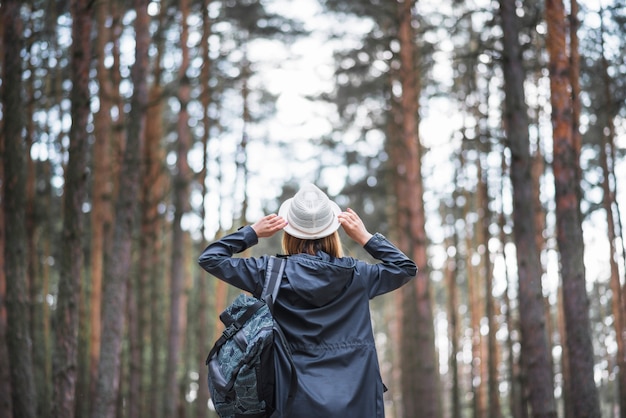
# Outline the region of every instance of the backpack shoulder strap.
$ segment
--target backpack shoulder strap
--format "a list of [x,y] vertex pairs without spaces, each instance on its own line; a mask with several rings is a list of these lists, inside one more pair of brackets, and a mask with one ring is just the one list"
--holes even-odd
[[271,256],[269,261],[261,299],[265,301],[272,313],[273,313],[273,306],[277,296],[285,266],[286,260],[285,258]]

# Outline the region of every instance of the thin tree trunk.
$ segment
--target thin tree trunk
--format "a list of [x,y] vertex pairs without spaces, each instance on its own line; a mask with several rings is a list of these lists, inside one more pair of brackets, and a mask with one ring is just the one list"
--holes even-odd
[[99,377],[94,405],[93,418],[112,418],[115,414],[115,406],[120,380],[121,345],[124,331],[127,283],[129,279],[131,267],[132,237],[135,225],[135,213],[140,184],[141,143],[144,134],[147,93],[148,46],[150,42],[149,25],[149,17],[147,11],[148,0],[134,0],[134,8],[136,13],[135,26],[135,36],[136,40],[135,59],[131,74],[133,89],[125,149],[120,178],[120,191],[115,207],[115,215],[114,234],[111,253],[105,264],[105,274],[107,281],[103,295],[103,317],[102,340],[98,373]]
[[[454,255],[449,255],[446,267],[446,283],[448,291],[448,302],[447,306],[448,316],[448,327],[450,343],[449,366],[450,370],[452,387],[450,392],[451,418],[461,418],[461,394],[459,378],[459,369],[457,360],[457,356],[459,352],[459,318],[458,311],[459,305],[457,277],[457,266],[461,260],[458,250]],[[458,234],[454,229],[453,248],[458,248]]]
[[242,58],[241,71],[242,86],[241,90],[242,102],[242,134],[236,161],[237,167],[237,173],[241,178],[242,202],[240,218],[240,224],[245,225],[247,221],[246,219],[248,206],[247,189],[248,174],[247,163],[247,156],[248,134],[247,130],[251,120],[251,116],[249,106],[249,79],[251,75],[250,63],[247,57],[247,51],[244,45],[243,51],[244,57]]
[[[49,320],[49,311],[45,296],[42,292],[39,257],[37,243],[40,226],[44,223],[36,217],[38,204],[36,197],[37,167],[31,155],[35,133],[35,124],[33,116],[36,102],[35,97],[34,77],[29,77],[25,82],[27,105],[24,111],[24,116],[26,123],[25,135],[26,143],[26,205],[25,214],[26,240],[27,287],[29,295],[30,329],[32,340],[33,372],[38,400],[37,415],[42,418],[49,416],[51,409],[51,395],[52,391],[51,376],[50,338],[47,332],[47,324]],[[35,71],[35,65],[32,60],[28,60],[28,70],[32,75]],[[34,42],[31,38],[27,49],[31,49]],[[44,92],[47,87],[43,87]]]
[[124,381],[126,382],[127,396],[124,396],[128,417],[141,417],[141,403],[142,399],[141,394],[142,366],[142,347],[143,343],[139,325],[141,306],[139,302],[139,294],[143,290],[138,277],[133,277],[129,280],[127,289],[128,295],[127,319],[128,351],[127,355],[128,361],[128,368],[123,367],[122,374],[126,370],[128,377]]
[[593,373],[594,360],[589,315],[589,302],[585,287],[584,246],[579,206],[580,188],[578,152],[576,143],[572,133],[572,106],[569,91],[570,82],[568,78],[569,64],[567,59],[564,5],[562,0],[547,0],[546,5],[546,17],[548,29],[547,46],[550,58],[550,80],[553,134],[553,170],[555,183],[557,238],[560,253],[564,308],[567,338],[570,359],[571,387],[571,401],[572,411],[575,417],[600,417],[599,400]]
[[[613,209],[615,202],[614,194],[610,184],[610,174],[607,159],[607,148],[611,149],[612,135],[604,135],[600,148],[600,162],[603,174],[602,182],[603,194],[603,207],[606,212],[609,247],[610,278],[612,298],[612,312],[614,319],[614,328],[617,335],[622,337],[624,328],[624,302],[621,287],[619,269],[617,262],[619,258],[619,254],[616,247],[617,238],[615,228],[615,215]],[[617,338],[617,351],[619,398],[621,418],[626,418],[626,362],[625,343],[623,338]]]
[[23,46],[22,31],[23,27],[20,12],[21,1],[5,0],[0,8],[3,30],[4,61],[2,78],[3,134],[5,145],[3,156],[4,171],[3,180],[3,201],[5,228],[5,241],[12,244],[4,246],[4,254],[6,285],[7,328],[6,333],[11,377],[13,416],[20,418],[35,418],[37,409],[37,399],[32,366],[32,360],[27,279],[24,260],[26,259],[26,237],[24,213],[25,209],[25,152],[22,131],[24,127],[23,117],[21,53]]
[[562,397],[563,403],[563,414],[564,418],[570,418],[574,417],[572,410],[570,399],[571,399],[571,376],[569,364],[569,351],[567,343],[566,345],[567,337],[567,332],[565,323],[565,319],[563,297],[563,289],[560,288],[557,295],[558,325],[561,342],[562,351],[561,354],[561,372],[563,376],[563,393]]
[[[211,341],[209,341],[209,324],[208,317],[209,313],[208,298],[209,296],[207,278],[198,269],[197,284],[197,333],[198,341],[197,345],[200,347],[210,347]],[[199,379],[199,385],[196,402],[197,402],[195,417],[200,418],[206,417],[208,408],[208,388],[205,381],[206,371],[204,364],[200,364]],[[205,248],[206,241],[203,238],[198,246],[200,251]],[[208,349],[203,351],[201,348],[199,358],[208,353]],[[206,194],[206,186],[203,186],[203,204]],[[201,228],[202,237],[204,237],[204,225]],[[205,213],[202,208],[201,213],[203,220]],[[204,184],[204,175],[202,179]],[[205,158],[205,165],[207,161]]]
[[94,116],[94,138],[92,167],[93,175],[91,206],[91,216],[90,273],[91,283],[89,319],[90,338],[89,343],[89,379],[86,386],[90,394],[87,399],[80,401],[86,403],[86,411],[90,410],[89,402],[95,398],[95,392],[101,340],[102,286],[103,270],[105,251],[108,246],[107,241],[113,220],[112,200],[113,186],[111,179],[111,145],[113,121],[111,115],[114,93],[109,70],[105,67],[106,46],[111,40],[111,30],[106,27],[107,19],[111,17],[110,10],[110,2],[97,2],[95,11],[97,31],[94,48],[94,52],[96,56],[96,75],[99,87],[99,109]]
[[[5,236],[4,209],[0,209],[0,312],[0,416],[9,418],[13,418],[11,397],[12,395],[9,356],[6,338],[7,332],[6,291],[5,258]],[[3,122],[0,119],[0,155],[5,155]],[[2,46],[3,37],[0,35],[0,67],[4,68],[3,61],[4,55]],[[4,182],[0,182],[0,200],[4,202]],[[3,159],[0,157],[0,174],[5,178]]]
[[[404,296],[401,290],[392,294],[392,306],[388,315],[390,319],[389,324],[391,344],[391,387],[390,394],[391,406],[390,411],[395,418],[404,416],[402,409],[402,382],[401,357],[403,332],[403,316]],[[390,109],[386,119],[386,135],[388,139],[385,143],[385,150],[390,155],[391,167],[394,162],[399,161],[401,153],[400,148],[400,128],[397,117],[400,107],[398,102],[391,93],[393,82],[398,78],[393,69],[387,80],[386,96],[390,99]],[[400,248],[408,248],[405,234],[400,234],[400,225],[404,223],[402,220],[403,212],[398,210],[397,203],[397,198],[401,193],[400,179],[392,169],[387,169],[385,173],[385,183],[393,186],[387,194],[386,214],[395,221],[390,223],[390,235],[394,237]]]
[[[163,132],[163,90],[161,78],[162,69],[160,64],[164,47],[163,36],[163,18],[167,12],[167,7],[162,7],[159,16],[158,28],[153,38],[156,51],[153,75],[154,79],[149,94],[149,106],[146,113],[145,144],[143,148],[143,158],[140,207],[141,221],[140,227],[138,271],[133,298],[128,309],[134,313],[129,329],[130,363],[129,394],[128,408],[130,416],[149,416],[155,418],[162,412],[161,404],[153,399],[161,399],[162,363],[159,359],[160,344],[163,324],[159,317],[160,309],[160,297],[151,297],[154,288],[160,288],[162,274],[158,273],[162,267],[155,260],[159,260],[158,248],[160,244],[162,219],[158,207],[166,193],[166,184],[164,172],[164,152],[162,144]],[[150,371],[149,379],[145,375]]]
[[[527,409],[525,404],[523,395],[524,391],[520,372],[519,357],[516,358],[515,354],[513,337],[514,331],[518,328],[512,312],[513,308],[509,294],[511,283],[507,267],[504,271],[505,276],[506,288],[503,295],[503,308],[505,312],[506,323],[508,328],[506,345],[508,353],[508,359],[507,363],[509,375],[510,392],[509,397],[509,407],[512,418],[526,418],[527,414]],[[505,231],[506,219],[503,209],[501,210],[498,221],[499,229],[499,237],[501,245],[501,249],[504,265],[508,266],[508,258],[506,252],[506,245],[509,240]],[[502,161],[501,175],[503,179],[507,173],[505,157]],[[502,197],[504,191],[503,182],[500,182],[500,192]]]
[[488,323],[489,332],[487,336],[486,353],[487,384],[488,400],[488,414],[489,418],[501,418],[501,414],[499,393],[498,362],[498,349],[496,335],[497,331],[496,326],[496,322],[495,303],[493,293],[493,268],[490,257],[489,244],[491,236],[489,229],[491,224],[492,214],[489,205],[488,181],[489,176],[486,170],[482,169],[482,162],[479,162],[479,178],[481,178],[479,185],[479,193],[481,197],[482,219],[480,227],[482,227],[482,243],[484,246],[484,252],[483,256],[484,260],[485,294],[485,313]]
[[[572,114],[572,141],[575,152],[576,160],[579,161],[582,147],[582,135],[580,132],[580,117],[582,109],[582,104],[580,98],[581,89],[580,86],[580,61],[578,31],[579,26],[578,11],[578,0],[570,0],[571,8],[569,16],[569,33],[570,37],[569,46],[569,81],[571,86]],[[577,182],[580,184],[582,177],[581,165],[577,165]],[[579,203],[582,199],[582,190],[579,186],[577,189]]]
[[176,173],[174,177],[173,192],[174,216],[173,223],[170,294],[170,312],[168,342],[168,353],[166,365],[166,389],[164,399],[164,409],[165,417],[174,417],[178,409],[179,403],[179,384],[181,377],[179,367],[182,345],[185,333],[186,317],[186,308],[183,302],[186,277],[185,261],[186,246],[185,233],[182,228],[181,222],[183,215],[188,211],[190,176],[190,172],[187,155],[191,147],[191,137],[188,123],[189,117],[187,106],[190,99],[190,84],[186,72],[189,65],[189,51],[187,47],[188,27],[186,22],[189,11],[188,0],[180,0],[181,24],[180,44],[182,59],[179,74],[180,87],[178,93],[178,99],[180,103],[180,110],[178,115],[177,128],[178,137],[177,146]]
[[148,387],[141,390],[149,417],[158,418],[162,412],[161,403],[153,400],[162,396],[163,368],[163,363],[160,359],[164,339],[163,290],[164,286],[163,275],[164,266],[162,262],[163,218],[158,211],[158,205],[163,201],[168,185],[164,170],[164,151],[161,144],[163,133],[162,120],[163,102],[159,100],[162,94],[162,89],[155,81],[150,94],[150,102],[154,103],[148,110],[146,132],[146,145],[144,151],[145,167],[142,191],[142,223],[140,269],[139,278],[141,291],[140,296],[140,308],[146,310],[141,315],[141,322],[140,327],[142,335],[149,333],[151,357],[145,371],[150,374]]
[[[141,315],[139,328],[142,335],[149,335],[149,350],[144,350],[144,356],[150,359],[144,359],[145,367],[142,373],[141,392],[144,404],[141,409],[151,418],[160,418],[163,412],[162,403],[154,401],[164,396],[163,380],[164,372],[162,357],[165,338],[164,287],[163,238],[164,220],[157,207],[163,203],[169,187],[168,180],[165,170],[165,151],[162,144],[163,132],[163,89],[161,79],[162,69],[160,65],[156,65],[153,72],[154,80],[149,93],[149,102],[151,106],[147,109],[146,124],[146,135],[144,151],[144,171],[142,180],[141,205],[142,220],[140,241],[139,280],[142,291],[140,295],[140,309],[146,310]],[[155,63],[160,63],[164,48],[163,23],[168,8],[162,7],[159,15],[158,29],[154,36],[154,43],[156,50]],[[147,372],[149,384],[144,388]]]
[[421,174],[421,156],[418,126],[418,92],[419,88],[415,58],[416,45],[412,23],[412,7],[415,2],[407,0],[397,6],[397,14],[399,21],[398,38],[400,45],[400,70],[399,75],[402,88],[401,106],[402,118],[402,159],[395,164],[400,181],[404,183],[407,193],[398,197],[398,210],[406,213],[405,219],[408,223],[399,225],[399,231],[407,235],[408,247],[404,248],[415,261],[418,267],[418,273],[412,284],[402,290],[406,297],[404,302],[403,346],[401,350],[401,361],[404,366],[402,379],[403,411],[405,417],[415,417],[419,415],[439,418],[441,412],[437,361],[434,340],[434,325],[429,282],[422,179]]
[[[468,260],[466,267],[467,271],[467,285],[469,320],[469,327],[471,331],[471,348],[472,354],[471,369],[469,377],[472,390],[472,416],[476,418],[485,418],[485,412],[482,407],[484,404],[484,400],[482,388],[484,383],[481,379],[480,373],[481,365],[481,345],[480,322],[482,309],[481,304],[482,299],[479,293],[480,287],[478,281],[480,275],[471,261],[474,255],[474,250],[477,244],[475,240],[476,234],[476,228],[474,224],[470,219],[470,214],[475,207],[474,194],[466,189],[464,193],[466,198],[464,212],[465,228],[466,260]],[[463,158],[462,167],[466,162]]]
[[524,99],[524,89],[523,85],[525,78],[519,42],[519,23],[514,0],[500,0],[500,16],[502,20],[503,38],[503,68],[505,87],[505,103],[504,124],[511,153],[511,180],[513,188],[513,206],[514,236],[517,253],[520,325],[522,336],[522,357],[527,379],[526,386],[530,392],[529,399],[534,417],[556,417],[556,407],[552,382],[551,358],[545,333],[544,310],[542,299],[541,274],[542,270],[539,252],[535,239],[534,208],[529,141],[527,108]]
[[73,418],[75,411],[75,399],[78,351],[78,312],[83,274],[83,254],[82,241],[84,225],[84,217],[82,207],[87,195],[86,178],[88,139],[87,125],[90,112],[89,72],[91,59],[91,46],[92,4],[87,0],[73,0],[71,4],[72,18],[72,35],[73,41],[71,51],[72,89],[70,94],[72,123],[69,139],[69,159],[66,168],[64,194],[64,212],[60,277],[55,320],[56,341],[53,362],[53,376],[54,390],[52,416]]
[[[201,140],[203,156],[203,166],[199,177],[201,186],[202,203],[200,208],[201,226],[199,247],[200,251],[206,246],[205,229],[207,186],[207,180],[209,159],[208,146],[212,124],[209,114],[209,107],[211,103],[211,88],[209,84],[210,80],[212,64],[209,48],[209,41],[212,31],[212,23],[208,12],[211,0],[202,0],[202,28],[201,51],[203,62],[200,75],[202,88],[201,100],[203,112],[202,125],[204,129]],[[198,305],[197,316],[199,347],[210,346],[209,335],[209,323],[208,319],[209,311],[208,300],[209,294],[207,277],[198,270]],[[202,369],[197,398],[196,418],[203,418],[207,415],[209,394],[204,378],[206,371],[201,364]]]
[[[617,262],[620,258],[620,252],[617,247],[618,239],[615,220],[620,220],[616,194],[617,187],[615,174],[612,169],[615,161],[614,145],[615,131],[614,117],[615,113],[615,108],[612,97],[612,84],[609,72],[609,64],[604,51],[604,40],[602,36],[602,54],[603,80],[606,103],[605,103],[607,115],[606,122],[607,133],[603,136],[603,140],[600,146],[600,160],[603,173],[602,184],[604,196],[603,204],[607,219],[610,261],[612,301],[612,313],[614,317],[614,327],[616,335],[621,337],[617,338],[617,356],[616,360],[618,367],[618,398],[620,414],[620,418],[626,418],[626,320],[626,283],[623,289],[620,283],[620,276]],[[611,188],[610,178],[614,180]]]

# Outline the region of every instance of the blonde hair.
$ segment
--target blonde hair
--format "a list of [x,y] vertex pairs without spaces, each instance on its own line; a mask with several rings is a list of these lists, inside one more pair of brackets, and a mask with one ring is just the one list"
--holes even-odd
[[288,255],[299,254],[303,253],[306,254],[315,255],[317,251],[322,251],[334,257],[338,258],[343,256],[343,251],[340,238],[338,232],[337,231],[326,237],[311,240],[298,238],[291,235],[286,232],[283,233],[282,244],[283,252]]

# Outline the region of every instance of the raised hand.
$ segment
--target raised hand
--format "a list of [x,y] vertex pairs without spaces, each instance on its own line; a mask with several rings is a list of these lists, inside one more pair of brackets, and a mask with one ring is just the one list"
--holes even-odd
[[283,229],[287,225],[287,221],[283,218],[275,214],[272,214],[265,216],[252,225],[252,227],[256,233],[258,238],[264,238],[273,236],[277,232]]
[[349,208],[346,211],[339,214],[338,219],[341,225],[348,236],[362,246],[366,244],[372,236],[372,234],[368,232],[363,222],[356,212]]

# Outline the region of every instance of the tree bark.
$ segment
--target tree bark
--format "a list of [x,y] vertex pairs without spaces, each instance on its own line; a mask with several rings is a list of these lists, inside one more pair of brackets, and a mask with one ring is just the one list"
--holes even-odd
[[[26,238],[27,289],[29,294],[30,314],[30,329],[32,341],[33,375],[38,400],[37,409],[38,416],[48,416],[51,410],[51,396],[52,392],[51,377],[50,335],[46,332],[50,321],[48,305],[42,292],[43,287],[39,270],[39,258],[37,242],[39,232],[43,223],[36,220],[36,209],[38,205],[36,197],[37,167],[32,157],[31,152],[35,138],[35,124],[33,116],[36,102],[35,95],[34,77],[30,77],[24,81],[27,99],[24,111],[26,148],[26,203],[25,216]],[[28,60],[27,69],[32,75],[36,70],[33,60]]]
[[[449,365],[451,377],[451,382],[452,386],[450,394],[451,413],[450,414],[451,418],[461,418],[461,391],[459,379],[459,368],[457,358],[459,351],[459,316],[458,312],[459,304],[457,276],[457,267],[460,263],[460,255],[457,249],[454,255],[449,255],[446,267],[446,286],[448,290],[447,306],[448,316],[448,327],[450,343]],[[458,233],[454,230],[452,248],[459,249],[459,244]],[[454,207],[455,213],[458,209]],[[450,228],[455,228],[452,224]]]
[[21,133],[24,127],[23,116],[21,53],[23,46],[22,30],[23,26],[20,14],[21,1],[6,0],[0,8],[3,30],[4,63],[2,76],[3,130],[5,145],[3,156],[4,171],[3,182],[3,199],[5,230],[5,242],[12,243],[4,247],[6,287],[7,328],[6,333],[11,377],[13,416],[21,418],[35,418],[37,409],[37,399],[32,366],[32,360],[28,293],[27,289],[25,263],[26,256],[25,205],[25,144]]
[[[12,394],[9,356],[6,338],[7,326],[6,297],[5,252],[5,234],[4,209],[0,209],[0,312],[0,416],[10,418],[12,418],[12,405],[11,398]],[[5,155],[3,122],[0,119],[0,155]],[[4,68],[3,40],[2,38],[4,34],[0,35],[0,67]],[[4,182],[0,182],[0,199],[4,202]],[[0,174],[5,178],[3,159],[0,157]]]
[[436,357],[434,339],[434,325],[430,291],[427,256],[427,243],[425,231],[425,220],[421,171],[421,157],[418,127],[418,107],[419,87],[416,62],[416,45],[412,23],[412,11],[413,1],[406,0],[402,3],[397,3],[397,16],[399,20],[398,35],[400,46],[400,67],[399,76],[402,87],[401,108],[401,159],[394,162],[402,189],[406,192],[398,196],[398,211],[403,212],[398,230],[406,236],[407,247],[403,248],[414,260],[418,267],[417,276],[412,283],[401,290],[404,296],[403,313],[401,360],[404,366],[402,378],[403,412],[405,417],[427,416],[432,417],[440,416],[438,365]]
[[566,42],[565,14],[562,0],[548,0],[546,4],[547,36],[547,47],[549,54],[550,83],[553,133],[553,170],[555,182],[557,238],[560,254],[564,309],[566,323],[567,343],[570,360],[569,365],[571,376],[571,398],[570,402],[574,417],[600,417],[599,400],[593,373],[594,360],[589,315],[589,302],[585,287],[584,248],[580,210],[580,171],[577,146],[572,131],[572,104],[569,92],[570,82],[568,75],[570,68],[567,57]]
[[[466,260],[467,280],[468,307],[469,315],[469,327],[471,331],[471,348],[472,356],[469,382],[472,392],[472,415],[477,418],[485,418],[485,399],[483,389],[485,381],[481,379],[481,340],[480,325],[482,310],[482,298],[480,292],[481,287],[479,281],[481,274],[472,262],[474,251],[478,244],[476,237],[477,233],[475,224],[470,218],[476,203],[475,198],[476,194],[472,194],[468,188],[464,189],[465,199],[464,211]],[[461,167],[466,166],[467,160],[462,156]],[[464,138],[464,144],[468,143]]]
[[[164,276],[165,265],[162,254],[166,252],[163,243],[164,216],[159,212],[159,205],[163,204],[170,187],[165,167],[165,152],[162,141],[164,137],[163,122],[164,103],[163,99],[162,70],[161,65],[156,65],[153,72],[154,79],[149,94],[149,106],[147,110],[145,144],[143,152],[144,159],[141,195],[141,222],[139,272],[139,334],[144,338],[148,338],[149,342],[144,349],[144,361],[138,374],[144,377],[140,383],[139,391],[143,400],[141,411],[153,418],[160,418],[163,413],[162,403],[153,401],[164,397],[164,371],[162,357],[165,344],[164,327],[166,315],[164,306],[165,292]],[[158,19],[158,28],[153,38],[156,51],[154,62],[159,64],[165,47],[163,34],[164,28],[163,24],[168,9],[162,6]],[[149,384],[144,384],[147,376]]]
[[498,348],[496,336],[497,331],[496,327],[497,323],[496,318],[496,306],[493,294],[493,266],[491,260],[491,253],[489,249],[489,243],[491,235],[489,231],[492,219],[492,214],[489,205],[489,176],[487,170],[482,168],[483,162],[479,160],[479,173],[478,178],[481,179],[478,186],[482,213],[481,218],[482,237],[481,241],[484,248],[483,259],[485,283],[484,282],[485,313],[488,323],[488,328],[487,343],[483,345],[486,352],[486,358],[488,405],[488,417],[493,418],[500,418],[502,415],[500,406],[499,389],[498,356]]
[[[102,284],[104,260],[113,219],[112,201],[113,197],[113,183],[111,179],[112,164],[111,159],[111,148],[114,122],[111,116],[111,110],[113,105],[114,87],[111,81],[111,71],[105,67],[106,46],[111,40],[112,31],[106,25],[107,19],[111,17],[109,2],[97,2],[95,11],[97,31],[94,48],[94,53],[96,57],[96,76],[99,88],[99,109],[94,115],[94,136],[92,169],[93,171],[91,208],[90,279],[91,277],[89,321],[90,338],[89,343],[89,378],[87,387],[90,394],[85,402],[87,403],[95,398],[95,394],[101,339]],[[90,404],[85,406],[90,409]]]
[[[163,217],[159,212],[158,207],[163,201],[169,185],[165,173],[164,163],[165,157],[161,141],[163,135],[162,117],[163,113],[162,88],[156,80],[150,92],[150,103],[154,104],[148,108],[146,130],[146,144],[144,148],[144,177],[142,181],[142,225],[139,272],[140,291],[139,296],[139,309],[146,310],[140,313],[139,331],[142,336],[149,335],[151,353],[158,353],[150,356],[150,363],[145,366],[150,375],[149,386],[140,388],[149,417],[157,418],[162,414],[161,402],[154,402],[155,396],[159,397],[163,396],[163,363],[160,357],[164,344],[163,328],[165,315],[163,306],[164,288],[163,237]],[[155,80],[160,79],[155,74]]]
[[[510,388],[509,401],[509,407],[512,418],[527,418],[527,409],[524,397],[523,381],[520,371],[520,356],[515,356],[513,336],[514,332],[518,329],[517,323],[512,312],[513,308],[509,295],[509,289],[511,286],[511,280],[509,276],[508,269],[505,269],[506,288],[503,294],[503,309],[505,313],[505,320],[508,329],[507,336],[506,345],[508,353],[508,358],[507,362]],[[499,237],[504,264],[508,265],[506,249],[506,244],[510,241],[505,230],[506,218],[504,211],[500,211],[498,223],[499,227]],[[506,174],[507,170],[506,159],[503,157],[501,173],[503,179]],[[504,187],[502,180],[500,183],[500,194],[503,196]]]
[[78,312],[83,272],[83,254],[82,241],[84,225],[83,205],[86,200],[86,192],[88,137],[87,127],[90,110],[89,74],[91,59],[91,48],[92,4],[87,0],[73,0],[71,4],[72,20],[72,43],[71,54],[72,88],[70,95],[72,124],[70,129],[69,156],[65,176],[64,201],[64,218],[63,223],[61,265],[57,306],[55,313],[56,336],[53,363],[53,379],[54,387],[52,415],[56,417],[73,417],[75,412],[75,396],[77,372],[78,346]]
[[519,23],[514,0],[500,0],[500,17],[502,21],[503,39],[503,65],[505,97],[504,125],[511,154],[511,180],[513,188],[513,206],[514,236],[517,254],[519,290],[519,306],[523,364],[526,370],[526,387],[529,391],[529,400],[534,417],[556,417],[556,406],[552,381],[551,358],[545,333],[545,320],[541,281],[542,270],[539,252],[535,239],[534,208],[529,141],[527,108],[524,99],[524,85],[525,78],[519,42]]
[[98,372],[99,376],[94,404],[93,418],[111,418],[115,416],[115,408],[120,380],[120,366],[122,339],[124,331],[127,287],[131,269],[132,235],[135,228],[135,217],[140,186],[141,146],[144,133],[147,92],[148,47],[150,42],[149,25],[149,17],[147,11],[148,0],[134,0],[134,7],[136,15],[135,26],[136,47],[135,52],[135,62],[132,68],[131,75],[133,86],[133,95],[131,99],[125,151],[121,170],[120,189],[115,208],[114,232],[111,253],[105,264],[105,276],[107,280],[103,295],[103,316],[102,339]]
[[[602,37],[602,56],[603,80],[607,111],[606,126],[607,131],[600,146],[600,159],[603,175],[602,179],[603,197],[603,204],[607,219],[607,228],[609,244],[612,300],[612,313],[614,317],[614,324],[615,334],[622,337],[616,338],[617,344],[618,386],[620,418],[626,418],[626,314],[625,310],[626,302],[626,283],[622,289],[617,261],[620,257],[620,252],[617,247],[618,239],[616,228],[619,224],[619,207],[616,199],[617,181],[613,168],[615,163],[615,152],[614,139],[616,134],[614,119],[616,110],[612,96],[612,85],[608,61],[605,56],[604,41]],[[614,181],[611,188],[611,177]]]
[[168,353],[166,367],[166,390],[164,398],[164,412],[166,417],[173,417],[178,408],[179,396],[179,386],[181,378],[179,365],[186,326],[186,307],[184,301],[184,290],[186,279],[185,259],[186,247],[185,233],[181,224],[183,216],[188,210],[190,187],[190,169],[188,164],[187,155],[191,147],[191,138],[189,126],[189,115],[187,107],[190,97],[190,83],[186,73],[189,65],[189,51],[187,47],[188,31],[187,19],[189,11],[189,5],[187,0],[179,0],[179,4],[181,16],[181,31],[179,44],[181,49],[182,59],[179,71],[179,85],[178,98],[180,105],[177,124],[177,147],[176,172],[174,176],[173,193],[174,212],[172,242],[172,256],[170,290],[170,312],[168,342]]
[[[199,250],[202,251],[206,247],[205,226],[206,209],[207,179],[209,159],[208,146],[212,124],[209,115],[209,107],[212,101],[210,82],[212,63],[209,48],[209,39],[212,33],[212,23],[209,14],[209,7],[212,0],[202,0],[202,30],[201,51],[203,62],[200,75],[202,88],[201,100],[203,112],[202,122],[203,132],[201,140],[202,146],[203,163],[202,170],[199,176],[202,194],[202,202],[200,210],[201,224]],[[210,344],[209,337],[210,333],[208,316],[210,311],[208,304],[209,291],[207,277],[198,270],[199,274],[197,281],[198,303],[197,320],[199,345]],[[202,418],[206,416],[209,396],[207,387],[204,381],[204,373],[200,373],[200,386],[197,399],[196,418]]]

